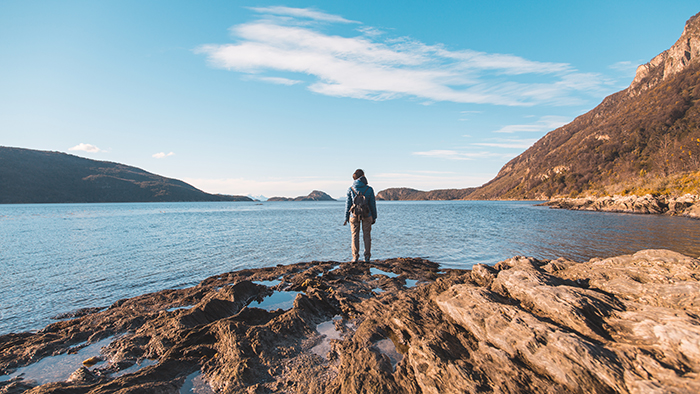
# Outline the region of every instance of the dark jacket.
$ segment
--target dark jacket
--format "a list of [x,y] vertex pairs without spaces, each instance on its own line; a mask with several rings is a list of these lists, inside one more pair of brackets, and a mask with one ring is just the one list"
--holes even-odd
[[345,218],[346,222],[350,217],[350,209],[352,205],[355,195],[353,188],[358,192],[363,194],[367,198],[371,214],[375,220],[377,216],[376,202],[374,193],[373,188],[367,185],[365,177],[361,177],[353,182],[353,186],[348,189],[346,201]]

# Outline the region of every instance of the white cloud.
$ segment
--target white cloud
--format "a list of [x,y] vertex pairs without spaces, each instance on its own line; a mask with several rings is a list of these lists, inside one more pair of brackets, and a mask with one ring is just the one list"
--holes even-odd
[[311,19],[319,21],[337,23],[360,23],[360,22],[348,20],[339,16],[325,13],[323,12],[307,8],[302,9],[300,8],[294,8],[282,6],[270,6],[268,7],[250,7],[249,9],[262,14],[266,14]]
[[[387,100],[402,97],[418,98],[424,102],[441,101],[519,106],[545,103],[559,105],[582,102],[581,94],[599,94],[607,89],[607,82],[597,75],[580,73],[569,64],[534,61],[510,54],[492,54],[470,50],[450,50],[441,45],[427,45],[406,37],[380,40],[384,35],[369,27],[361,27],[363,35],[352,37],[325,34],[312,23],[301,23],[300,18],[333,23],[357,23],[340,17],[313,10],[284,7],[259,7],[252,10],[265,14],[260,19],[232,27],[231,32],[237,42],[232,44],[212,44],[200,46],[195,52],[206,55],[209,64],[213,67],[256,75],[279,72],[304,74],[315,78],[307,88],[313,92],[329,96],[376,100]],[[524,75],[534,75],[550,80],[544,83],[524,83],[514,78]]]
[[158,159],[160,159],[171,156],[175,155],[174,152],[170,152],[166,154],[167,153],[161,152],[154,154],[151,156]]
[[453,150],[431,150],[429,151],[425,151],[413,152],[413,155],[428,157],[451,160],[470,160],[490,158],[498,157],[499,159],[505,155],[497,153],[485,151],[475,152],[468,152]]
[[518,124],[505,126],[498,130],[493,131],[496,133],[505,133],[528,132],[537,132],[550,131],[560,127],[570,122],[572,120],[568,117],[556,116],[542,116],[537,122],[529,124]]
[[500,139],[495,142],[488,142],[472,143],[471,145],[475,146],[492,147],[508,149],[526,149],[533,145],[538,139]]
[[609,68],[620,72],[627,76],[635,76],[638,66],[643,63],[637,62],[625,61],[621,61],[616,63],[609,66]]
[[297,84],[303,82],[299,80],[294,80],[286,78],[276,77],[259,77],[258,80],[275,84],[285,85],[289,86]]
[[71,151],[83,151],[91,153],[105,152],[104,151],[95,146],[90,144],[81,143],[77,145],[68,149]]

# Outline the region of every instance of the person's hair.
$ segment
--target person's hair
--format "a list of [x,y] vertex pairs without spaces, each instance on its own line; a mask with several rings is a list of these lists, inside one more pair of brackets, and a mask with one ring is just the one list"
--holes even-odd
[[353,180],[357,180],[359,178],[364,176],[364,171],[361,169],[357,169],[353,174]]

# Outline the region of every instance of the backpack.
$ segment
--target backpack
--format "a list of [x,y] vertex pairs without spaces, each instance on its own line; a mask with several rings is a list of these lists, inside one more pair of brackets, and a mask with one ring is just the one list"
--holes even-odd
[[370,211],[369,205],[367,197],[363,194],[357,191],[356,189],[352,188],[355,193],[355,197],[353,198],[353,202],[350,208],[350,212],[355,216],[361,219],[371,216]]

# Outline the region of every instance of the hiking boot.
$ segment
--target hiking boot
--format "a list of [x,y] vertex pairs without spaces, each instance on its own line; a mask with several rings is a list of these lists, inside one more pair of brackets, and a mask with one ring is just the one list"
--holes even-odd
[[371,262],[370,261],[370,256],[365,256],[364,261],[367,263]]

